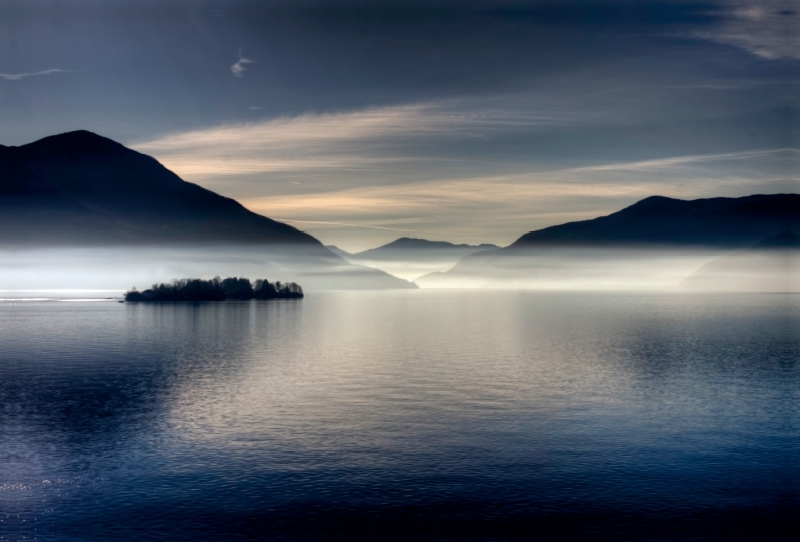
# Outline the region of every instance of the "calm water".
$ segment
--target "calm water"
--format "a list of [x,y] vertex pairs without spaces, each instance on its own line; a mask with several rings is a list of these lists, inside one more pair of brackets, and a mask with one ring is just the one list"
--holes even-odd
[[677,540],[788,539],[800,537],[800,295],[694,296],[411,291],[407,292],[314,294],[302,301],[143,305],[110,303],[0,302],[0,538],[12,540],[550,540]]

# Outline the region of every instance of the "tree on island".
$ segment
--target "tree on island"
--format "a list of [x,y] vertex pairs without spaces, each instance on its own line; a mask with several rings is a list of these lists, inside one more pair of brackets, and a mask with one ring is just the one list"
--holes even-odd
[[194,279],[175,279],[169,284],[155,284],[149,289],[140,292],[135,288],[125,293],[125,300],[132,302],[187,301],[219,301],[227,299],[247,300],[254,299],[304,298],[303,289],[295,283],[283,283],[279,282],[271,283],[265,279],[259,279],[255,281],[255,288],[248,278],[238,278],[234,277],[223,279],[216,277],[210,280]]
[[250,299],[254,298],[254,294],[253,287],[249,279],[241,277],[243,278],[227,278],[222,281],[222,288],[226,298],[229,299]]
[[302,288],[294,282],[284,283],[277,281],[273,284],[264,279],[259,279],[255,281],[254,296],[257,299],[286,298],[301,298],[304,296]]

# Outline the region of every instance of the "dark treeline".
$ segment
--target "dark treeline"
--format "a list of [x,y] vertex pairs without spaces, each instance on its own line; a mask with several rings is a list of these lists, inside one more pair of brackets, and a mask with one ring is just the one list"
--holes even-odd
[[230,278],[222,279],[216,277],[210,280],[194,279],[175,279],[169,284],[155,284],[149,289],[139,292],[134,288],[125,294],[125,301],[219,301],[229,299],[245,300],[256,299],[298,298],[304,297],[302,288],[294,282],[284,283],[278,282],[272,283],[264,279],[259,279],[252,283],[246,278]]

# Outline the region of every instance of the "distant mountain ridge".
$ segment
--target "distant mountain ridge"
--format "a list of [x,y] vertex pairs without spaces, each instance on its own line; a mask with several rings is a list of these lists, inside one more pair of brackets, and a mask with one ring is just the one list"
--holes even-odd
[[521,237],[509,247],[514,249],[542,246],[655,245],[744,247],[785,230],[800,230],[800,194],[774,194],[770,195],[755,195],[738,198],[719,198],[683,200],[657,196],[649,197],[610,215],[589,220],[567,223],[530,232]]
[[475,245],[461,244],[456,244],[444,241],[431,241],[424,239],[403,237],[382,246],[352,254],[353,257],[360,259],[371,259],[391,257],[391,252],[398,251],[453,251],[465,254],[469,254],[484,250],[497,249],[498,245],[488,244]]
[[[654,276],[669,268],[689,270],[694,262],[700,265],[728,250],[749,248],[762,241],[768,243],[791,242],[790,236],[800,230],[800,194],[755,195],[738,198],[713,198],[688,201],[657,196],[649,197],[610,215],[589,220],[556,225],[527,233],[507,247],[464,256],[451,270],[418,277],[415,282],[423,287],[527,287],[545,284],[549,287],[561,287],[569,281],[582,287],[602,275],[605,283],[619,285],[636,280],[646,272]],[[682,262],[659,267],[657,262],[669,252],[682,252]],[[661,284],[669,281],[661,275]]]
[[345,259],[349,259],[354,255],[334,245],[325,245],[325,248],[337,255]]
[[478,245],[456,244],[448,242],[403,237],[382,246],[353,254],[348,253],[336,247],[327,247],[331,250],[351,262],[383,270],[393,275],[411,280],[428,273],[450,269],[454,265],[463,257],[480,252],[498,249],[497,245],[487,244]]

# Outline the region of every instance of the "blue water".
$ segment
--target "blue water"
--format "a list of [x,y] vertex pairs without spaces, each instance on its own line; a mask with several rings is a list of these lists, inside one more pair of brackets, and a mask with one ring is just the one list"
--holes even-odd
[[311,294],[306,300],[152,305],[45,301],[0,302],[0,540],[786,540],[800,538],[800,295],[693,296],[457,291]]

